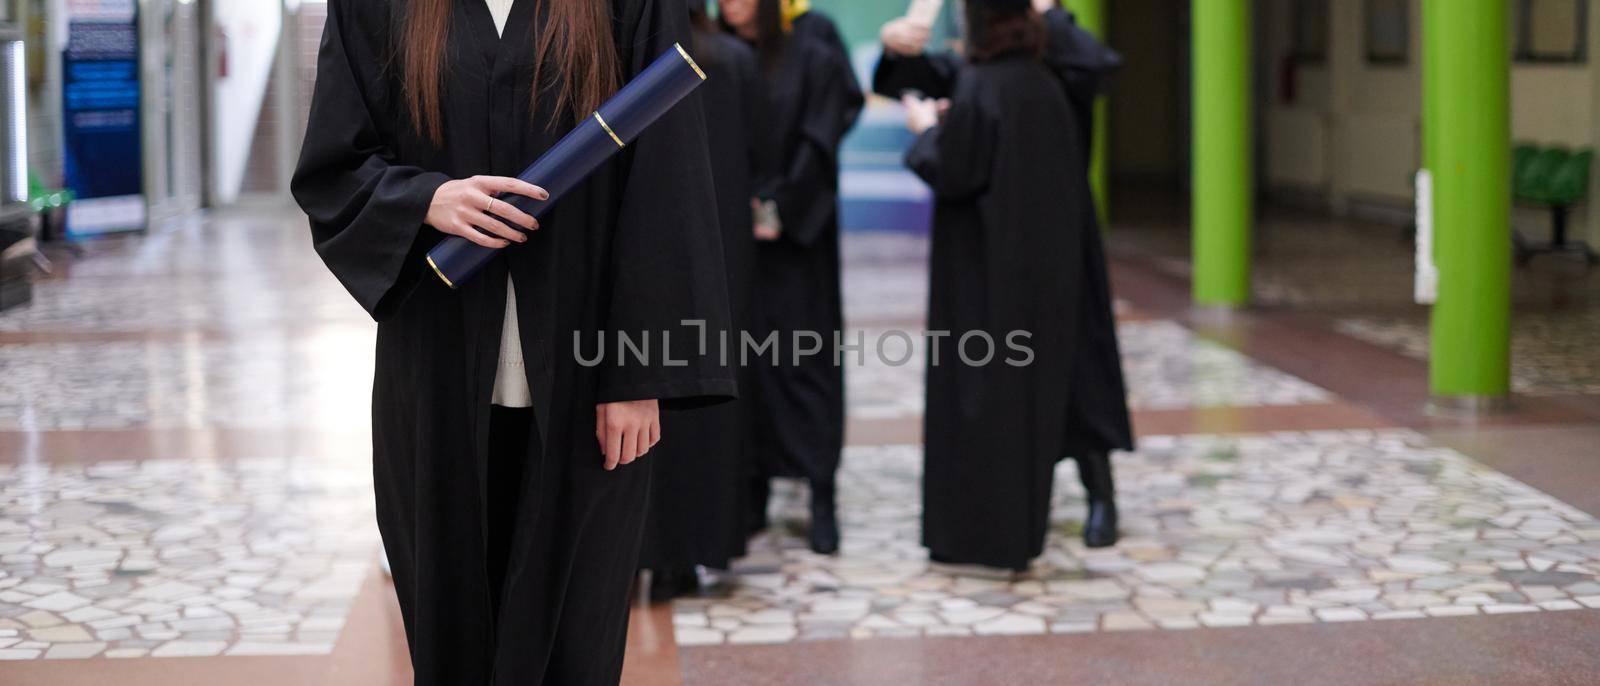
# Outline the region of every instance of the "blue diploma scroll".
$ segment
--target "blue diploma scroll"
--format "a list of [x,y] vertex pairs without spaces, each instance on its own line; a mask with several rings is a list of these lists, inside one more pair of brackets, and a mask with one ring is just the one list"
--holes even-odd
[[[667,51],[587,118],[543,154],[519,176],[521,180],[541,186],[549,192],[549,200],[539,201],[524,196],[510,195],[499,199],[537,218],[565,194],[703,83],[705,74],[681,46],[675,44],[674,49]],[[497,251],[456,236],[449,236],[427,253],[427,261],[438,277],[453,289],[487,264]]]

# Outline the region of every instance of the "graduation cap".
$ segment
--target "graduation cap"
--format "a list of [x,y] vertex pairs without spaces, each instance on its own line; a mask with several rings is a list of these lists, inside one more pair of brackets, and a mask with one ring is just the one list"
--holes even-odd
[[1031,0],[966,0],[967,3],[978,7],[1005,10],[1024,10],[1031,9],[1032,5]]

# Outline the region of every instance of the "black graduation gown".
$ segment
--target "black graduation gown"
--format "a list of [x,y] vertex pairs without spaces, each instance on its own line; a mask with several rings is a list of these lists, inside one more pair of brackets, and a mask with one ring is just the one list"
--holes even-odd
[[849,50],[839,32],[836,24],[823,13],[808,10],[792,19],[789,35],[790,39],[821,41],[828,49],[845,56],[848,64]]
[[[618,681],[626,635],[629,587],[635,570],[651,468],[650,457],[612,472],[603,471],[594,425],[596,403],[655,398],[670,403],[705,403],[734,396],[736,386],[726,370],[694,353],[692,329],[675,340],[671,356],[683,366],[610,357],[597,367],[579,365],[575,339],[604,332],[661,333],[686,318],[705,319],[712,328],[727,327],[727,299],[701,107],[693,100],[672,111],[555,206],[527,243],[510,248],[456,291],[431,274],[422,257],[442,236],[422,224],[433,193],[446,179],[482,174],[514,176],[572,127],[572,117],[531,96],[537,2],[516,0],[501,41],[483,2],[452,2],[441,146],[433,146],[409,123],[391,53],[404,3],[386,0],[331,0],[307,133],[292,189],[309,217],[315,250],[359,303],[378,321],[372,419],[377,520],[390,560],[418,684],[604,684]],[[496,369],[508,273],[515,275],[521,341],[534,402],[535,432],[529,443],[498,613],[492,605],[485,551],[485,468],[492,387]],[[681,3],[669,0],[612,0],[621,76],[630,77],[690,33]]]
[[[1078,153],[1084,144],[1072,122],[1075,115],[1053,73],[1038,61],[1015,57],[961,67],[955,80],[951,108],[941,124],[918,137],[907,154],[907,165],[933,188],[936,200],[931,255],[929,327],[932,331],[985,332],[1000,348],[999,358],[985,365],[964,364],[952,344],[929,360],[925,422],[924,543],[937,560],[1019,569],[1043,551],[1055,463],[1066,454],[1080,350],[1085,347],[1084,233],[1094,231],[1094,206]],[[1028,356],[1008,351],[1005,342],[1018,330],[1032,335],[1014,340],[1032,350],[1031,364],[1016,367],[1005,360],[1024,360]],[[968,355],[980,359],[987,349],[975,342]]]
[[[745,533],[742,521],[746,473],[751,457],[747,400],[700,409],[670,412],[663,415],[663,440],[651,451],[654,464],[650,514],[639,565],[646,569],[680,569],[695,565],[727,570],[731,559],[745,554]],[[763,119],[757,55],[750,46],[730,35],[695,32],[694,55],[709,77],[698,93],[707,114],[707,135],[729,287],[733,331],[728,332],[729,349],[749,326],[750,276],[756,258],[750,201],[763,168],[755,132]],[[729,359],[743,390],[749,387],[748,368],[738,366],[736,356]]]
[[[1103,241],[1097,218],[1079,234],[1083,259],[1079,273],[1082,279],[1081,341],[1074,366],[1074,386],[1067,424],[1066,457],[1112,450],[1133,450],[1133,439],[1122,370]],[[1095,100],[1122,64],[1122,58],[1077,24],[1071,13],[1057,7],[1044,14],[1048,42],[1043,62],[1056,75],[1068,98],[1079,140],[1086,142],[1074,151],[1086,175],[1090,161],[1087,141],[1091,140]],[[873,90],[896,99],[905,89],[915,89],[932,98],[950,97],[963,61],[958,55],[933,53],[911,58],[885,54],[873,73]]]
[[[831,354],[834,335],[842,326],[839,248],[839,149],[842,138],[854,124],[865,101],[845,53],[827,41],[799,34],[790,36],[777,63],[763,74],[769,117],[764,127],[775,165],[771,181],[758,188],[758,196],[776,200],[784,233],[778,241],[758,242],[753,303],[755,337],[758,341],[777,333],[778,364],[773,364],[770,350],[757,361],[754,356],[756,454],[762,457],[767,475],[806,477],[814,483],[832,484],[843,444],[844,414],[844,373]],[[794,332],[816,332],[822,337],[823,351],[792,364]],[[804,338],[800,347],[814,346],[814,339]]]

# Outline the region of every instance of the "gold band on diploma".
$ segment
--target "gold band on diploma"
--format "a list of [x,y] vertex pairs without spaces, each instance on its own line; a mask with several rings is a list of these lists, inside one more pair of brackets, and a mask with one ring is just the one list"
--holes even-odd
[[455,287],[451,280],[444,275],[431,256],[432,255],[426,256],[426,260],[438,277],[448,286],[454,290]]
[[680,54],[688,63],[691,67],[701,79],[702,81],[706,80],[706,75],[687,52],[680,44],[675,43],[675,46]]
[[620,148],[625,147],[624,143],[609,126],[598,111],[595,111],[594,117],[600,125],[610,136],[619,147]]

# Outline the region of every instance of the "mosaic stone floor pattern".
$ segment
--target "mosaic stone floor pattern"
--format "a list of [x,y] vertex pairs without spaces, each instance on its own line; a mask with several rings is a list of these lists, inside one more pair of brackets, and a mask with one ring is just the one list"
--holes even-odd
[[0,659],[329,654],[363,579],[370,572],[377,539],[368,469],[364,461],[335,465],[300,459],[263,459],[213,463],[158,459],[105,461],[80,466],[0,465]]
[[[1316,404],[1332,401],[1332,395],[1321,388],[1283,372],[1257,362],[1232,349],[1198,336],[1179,323],[1167,320],[1121,322],[1118,329],[1131,409],[1138,410],[1164,410],[1211,407],[1250,407]],[[867,347],[863,365],[854,354],[846,359],[847,389],[850,417],[857,419],[903,419],[921,417],[927,344],[924,339],[885,334],[888,329],[861,329]],[[883,353],[874,355],[881,340]],[[844,341],[855,343],[852,332]],[[913,344],[908,356],[906,340]],[[891,364],[908,359],[906,365]]]
[[249,329],[266,325],[302,324],[332,320],[365,320],[366,316],[312,253],[304,219],[289,213],[211,214],[209,219],[172,221],[140,235],[103,238],[84,244],[85,255],[56,265],[66,277],[37,281],[32,303],[0,313],[0,332],[87,332],[195,329]]
[[295,426],[346,428],[366,426],[372,374],[372,324],[324,326],[314,332],[291,335],[267,328],[250,337],[207,340],[70,342],[0,345],[0,430],[120,429],[125,428],[264,428]]
[[32,303],[0,314],[0,332],[42,332],[129,331],[199,329],[245,329],[270,325],[303,324],[336,320],[362,320],[366,315],[331,276],[311,276],[293,283],[266,283],[236,276],[225,281],[188,277],[124,281],[108,279],[76,279],[45,281],[36,284]]
[[[0,345],[0,430],[203,427],[344,426],[361,421],[371,379],[371,324],[322,325],[315,333],[290,336],[268,329],[250,338],[215,340],[73,342]],[[1197,336],[1174,321],[1139,321],[1120,325],[1131,407],[1141,410],[1195,407],[1288,405],[1327,402],[1327,392]],[[862,365],[854,355],[846,360],[851,417],[859,419],[902,419],[922,415],[925,343],[915,338],[908,356],[904,337],[885,336],[882,328],[861,331],[868,348]],[[882,339],[883,356],[874,353]]]
[[[1514,317],[1512,329],[1511,383],[1514,393],[1532,396],[1550,396],[1580,394],[1600,395],[1600,308],[1573,312],[1519,314]],[[1428,325],[1425,320],[1403,317],[1382,318],[1348,318],[1337,321],[1334,327],[1340,332],[1376,345],[1397,350],[1415,359],[1427,360],[1430,354]]]
[[1357,430],[1224,436],[1146,437],[1136,454],[1119,456],[1119,485],[1126,538],[1116,549],[1088,550],[1075,537],[1083,506],[1070,461],[1058,471],[1053,523],[1046,554],[1020,579],[931,567],[918,541],[920,450],[914,445],[848,448],[839,485],[845,545],[839,557],[814,556],[791,530],[775,529],[713,597],[681,599],[673,608],[679,645],[774,643],[809,640],[1060,633],[1359,621],[1600,608],[1600,521],[1408,430]]

